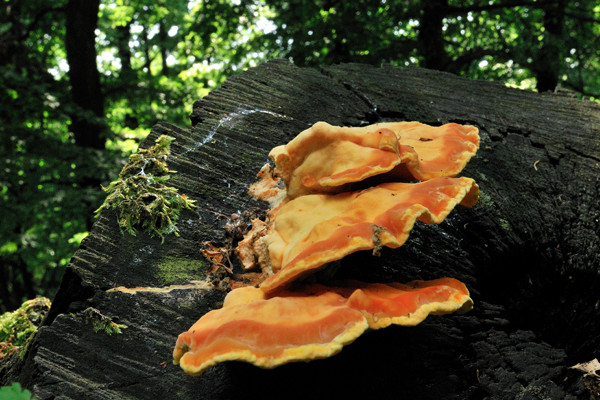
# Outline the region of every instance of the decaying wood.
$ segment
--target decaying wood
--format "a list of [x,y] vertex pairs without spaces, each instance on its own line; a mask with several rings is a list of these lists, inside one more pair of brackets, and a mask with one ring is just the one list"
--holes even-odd
[[[534,399],[584,399],[592,396],[582,372],[568,367],[600,357],[600,201],[600,108],[594,103],[550,93],[539,94],[507,88],[498,83],[469,80],[437,71],[348,64],[314,69],[300,69],[280,60],[265,64],[235,77],[194,105],[191,128],[186,130],[160,122],[142,146],[149,147],[160,134],[175,136],[168,167],[177,171],[170,182],[183,194],[197,200],[197,212],[185,211],[179,223],[181,237],[167,237],[164,244],[141,233],[134,237],[121,234],[113,212],[103,212],[72,260],[45,326],[41,328],[22,368],[5,374],[4,381],[19,380],[32,390],[37,399],[176,398],[246,399],[251,398],[355,398],[359,395],[387,398]],[[382,249],[380,258],[368,252],[356,253],[343,260],[338,274],[370,281],[405,281],[451,276],[466,283],[476,304],[474,310],[464,315],[432,317],[415,328],[390,328],[365,335],[333,358],[263,370],[241,363],[230,362],[212,368],[199,377],[189,377],[172,364],[171,352],[178,334],[188,329],[203,313],[220,306],[225,292],[200,284],[212,265],[200,252],[206,240],[221,246],[229,241],[225,216],[263,205],[245,193],[273,146],[284,143],[319,119],[337,125],[358,125],[384,121],[414,120],[433,125],[454,122],[476,125],[480,130],[481,148],[462,174],[476,179],[482,191],[480,202],[471,209],[456,209],[441,226],[417,225],[406,245],[397,250]],[[120,334],[96,333],[82,314],[89,306],[127,328]],[[230,279],[224,271],[214,281]]]

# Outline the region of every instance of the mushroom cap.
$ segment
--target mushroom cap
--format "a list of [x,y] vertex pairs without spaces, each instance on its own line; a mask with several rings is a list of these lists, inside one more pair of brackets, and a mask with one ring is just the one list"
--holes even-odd
[[336,195],[316,194],[302,196],[292,200],[273,211],[271,230],[263,240],[267,243],[272,271],[276,272],[261,284],[262,289],[269,292],[318,269],[330,262],[338,260],[355,251],[373,249],[385,246],[396,248],[404,244],[416,219],[429,224],[442,222],[456,205],[472,206],[478,199],[478,187],[473,179],[464,177],[456,178],[439,177],[420,183],[390,182],[359,191],[341,193]]
[[340,192],[345,183],[360,181],[368,177],[390,171],[400,162],[398,151],[399,145],[395,132],[385,128],[376,129],[341,127],[330,125],[324,122],[317,122],[310,128],[302,132],[286,145],[275,147],[268,156],[276,163],[276,173],[281,176],[286,184],[288,198],[292,198],[309,193]]
[[440,314],[458,311],[468,311],[472,305],[467,288],[460,282],[451,278],[444,278],[432,281],[415,281],[405,285],[397,283],[385,284],[372,284],[355,281],[344,281],[333,287],[316,284],[279,292],[276,297],[268,298],[262,290],[251,287],[235,289],[226,297],[224,308],[211,311],[198,320],[189,330],[179,336],[173,355],[175,364],[179,364],[185,372],[195,375],[220,362],[235,360],[248,362],[263,368],[272,368],[292,361],[305,361],[332,356],[342,350],[343,346],[352,342],[369,328],[376,329],[387,327],[391,324],[413,326],[421,322],[430,314]]
[[413,178],[422,181],[438,177],[453,177],[462,171],[470,159],[474,156],[478,149],[480,140],[477,127],[450,123],[437,127],[431,126],[414,121],[412,122],[404,122],[386,123],[385,126],[394,131],[401,145],[400,153],[407,152],[403,157],[403,162],[396,171],[392,171],[392,175],[409,180]]
[[[333,292],[326,292],[317,296],[309,297],[300,296],[278,297],[231,305],[207,313],[186,332],[180,334],[173,354],[175,364],[179,363],[182,369],[189,374],[197,375],[207,368],[220,362],[234,360],[245,361],[263,368],[272,368],[290,362],[330,357],[340,351],[344,345],[352,342],[368,328],[368,324],[361,312],[345,306],[343,297]],[[244,293],[243,298],[252,297],[249,293]],[[255,292],[262,292],[259,288]]]
[[367,319],[371,329],[377,329],[384,328],[390,325],[414,326],[420,323],[429,315],[441,315],[456,312],[463,313],[471,310],[473,305],[466,286],[460,281],[450,278],[442,278],[437,280],[427,281],[414,281],[407,284],[395,283],[382,284],[378,283],[362,284],[353,280],[345,285],[356,288],[348,298],[348,305],[362,312]]
[[471,126],[464,126],[453,123],[435,127],[415,122],[380,123],[363,127],[345,127],[333,126],[323,122],[318,122],[310,128],[302,132],[286,145],[276,147],[268,154],[276,164],[275,172],[283,179],[286,185],[288,199],[311,193],[337,193],[349,190],[352,184],[374,176],[389,174],[380,178],[384,180],[424,180],[439,176],[453,176],[459,173],[477,150],[479,145],[478,128]]

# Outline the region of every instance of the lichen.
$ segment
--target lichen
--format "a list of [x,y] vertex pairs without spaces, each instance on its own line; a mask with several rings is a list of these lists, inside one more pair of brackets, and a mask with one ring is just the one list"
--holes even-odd
[[499,218],[499,220],[501,228],[505,230],[505,231],[509,231],[511,230],[511,226],[509,222],[507,220],[503,218]]
[[484,191],[480,190],[479,195],[479,200],[476,206],[474,207],[479,208],[486,208],[490,207],[494,205],[494,201],[492,199],[490,195],[489,195]]
[[203,260],[198,260],[168,256],[161,259],[156,268],[154,275],[161,285],[171,285],[173,284],[187,282],[191,279],[203,279],[208,268],[207,263]]
[[91,323],[93,327],[95,333],[102,331],[110,335],[114,333],[121,334],[123,329],[127,329],[127,325],[115,323],[110,317],[103,315],[99,310],[89,307],[80,313],[84,318],[86,323]]
[[29,341],[33,336],[50,308],[50,300],[46,298],[38,298],[26,301],[17,310],[0,315],[0,359],[8,356],[17,350],[22,349],[21,356],[23,355]]
[[94,212],[98,215],[103,209],[115,209],[118,213],[118,220],[121,230],[135,236],[137,227],[142,229],[152,236],[159,236],[163,243],[165,235],[172,233],[178,236],[179,231],[176,225],[181,209],[193,209],[195,201],[189,199],[183,194],[179,194],[177,189],[166,185],[166,182],[175,171],[169,169],[166,161],[170,151],[170,145],[174,138],[162,134],[155,142],[155,145],[147,149],[141,149],[138,153],[131,155],[128,162],[121,171],[119,178],[103,189],[108,195],[101,207]]

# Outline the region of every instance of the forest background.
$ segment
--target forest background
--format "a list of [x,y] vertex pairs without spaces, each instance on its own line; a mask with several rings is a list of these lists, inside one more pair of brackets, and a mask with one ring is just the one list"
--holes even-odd
[[317,66],[345,62],[423,67],[446,71],[476,79],[499,80],[512,87],[543,92],[556,89],[573,91],[573,97],[600,100],[600,4],[595,0],[568,1],[564,0],[352,0],[168,0],[147,1],[139,0],[0,0],[0,237],[0,313],[19,307],[23,300],[40,295],[53,297],[68,261],[94,222],[94,212],[106,197],[101,187],[116,179],[123,164],[156,122],[164,120],[186,128],[192,105],[232,75],[272,58],[288,58],[299,66]]

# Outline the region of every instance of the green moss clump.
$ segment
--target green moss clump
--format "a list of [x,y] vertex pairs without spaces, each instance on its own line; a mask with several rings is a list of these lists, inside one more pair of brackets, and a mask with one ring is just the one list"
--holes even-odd
[[36,298],[25,302],[17,310],[0,315],[0,360],[22,347],[25,348],[29,340],[37,330],[50,308],[51,304],[50,300],[46,298]]
[[154,275],[160,283],[162,285],[168,285],[181,283],[189,281],[191,277],[195,276],[198,279],[202,279],[208,267],[207,263],[205,261],[174,257],[164,257],[156,267]]
[[111,335],[114,333],[121,334],[123,329],[127,329],[127,325],[114,323],[111,318],[104,315],[98,310],[94,308],[90,307],[80,313],[84,316],[86,323],[91,323],[95,333],[101,331]]
[[118,211],[119,226],[122,232],[126,231],[132,235],[136,236],[136,227],[141,228],[153,236],[159,236],[163,242],[165,235],[172,233],[178,236],[177,220],[182,209],[191,209],[195,202],[178,193],[177,189],[166,185],[166,182],[175,171],[169,170],[166,161],[170,151],[170,145],[174,138],[162,134],[155,142],[155,145],[147,149],[141,149],[138,153],[131,155],[116,181],[111,182],[107,188],[102,188],[109,194],[102,206],[95,211],[96,215],[104,209],[114,209]]

